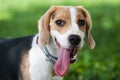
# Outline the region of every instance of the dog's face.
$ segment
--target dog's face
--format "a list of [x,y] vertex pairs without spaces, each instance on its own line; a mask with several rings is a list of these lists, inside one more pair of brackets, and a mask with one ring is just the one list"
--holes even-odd
[[55,11],[51,17],[50,22],[50,31],[51,35],[57,43],[58,44],[62,46],[67,49],[71,49],[76,48],[76,49],[81,48],[82,48],[82,47],[84,43],[84,41],[83,41],[86,29],[86,23],[85,18],[82,12],[79,8],[69,7],[61,7]]
[[51,36],[54,42],[54,43],[59,50],[58,59],[54,67],[55,73],[60,76],[63,76],[66,72],[68,68],[69,64],[74,62],[76,58],[76,55],[77,51],[83,47],[85,34],[86,32],[87,41],[90,48],[93,49],[95,45],[95,43],[90,32],[91,28],[91,19],[89,14],[88,11],[81,6],[73,6],[75,7],[67,6],[52,6],[44,16],[42,16],[38,23],[39,23],[39,31],[40,35],[38,41],[39,45],[41,46],[45,46],[49,41],[50,36]]

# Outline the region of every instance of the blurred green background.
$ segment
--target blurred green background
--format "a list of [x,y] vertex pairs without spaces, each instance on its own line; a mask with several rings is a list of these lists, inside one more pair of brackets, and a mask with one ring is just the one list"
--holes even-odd
[[78,54],[78,60],[74,65],[73,63],[69,69],[69,71],[67,74],[64,78],[64,80],[120,80],[120,0],[0,0],[0,37],[9,38],[25,36],[34,34],[38,33],[37,24],[38,19],[46,12],[51,5],[74,5],[72,6],[83,5],[90,13],[92,18],[93,26],[92,33],[96,42],[96,46],[94,50],[90,50],[87,45],[86,43],[84,47]]

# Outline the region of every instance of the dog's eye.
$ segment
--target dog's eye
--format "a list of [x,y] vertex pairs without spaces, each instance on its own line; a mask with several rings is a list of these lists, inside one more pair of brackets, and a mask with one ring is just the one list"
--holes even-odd
[[56,20],[55,22],[58,26],[63,27],[65,25],[65,21],[61,20]]
[[80,18],[77,22],[77,24],[81,27],[85,25],[85,21],[84,20],[80,20]]

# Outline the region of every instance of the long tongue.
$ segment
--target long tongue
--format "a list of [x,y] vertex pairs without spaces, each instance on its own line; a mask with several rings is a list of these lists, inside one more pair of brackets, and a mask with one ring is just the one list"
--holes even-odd
[[59,55],[54,67],[54,71],[57,76],[64,76],[66,73],[68,69],[70,62],[70,50],[68,50],[60,46],[60,48]]

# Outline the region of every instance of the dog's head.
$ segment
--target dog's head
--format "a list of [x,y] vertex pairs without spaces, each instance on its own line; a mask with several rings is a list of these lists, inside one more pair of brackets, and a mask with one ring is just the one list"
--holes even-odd
[[87,10],[81,6],[73,6],[75,7],[67,6],[53,6],[45,13],[46,14],[42,16],[38,22],[39,33],[39,37],[38,42],[41,47],[45,46],[49,41],[51,36],[53,40],[56,45],[57,48],[58,46],[59,52],[59,56],[54,67],[55,73],[60,76],[63,76],[66,72],[68,68],[70,61],[71,63],[75,61],[77,51],[82,48],[84,43],[84,37],[86,32],[86,34],[87,42],[90,48],[93,49],[95,45],[95,43],[90,31],[91,31],[92,25],[90,16]]

